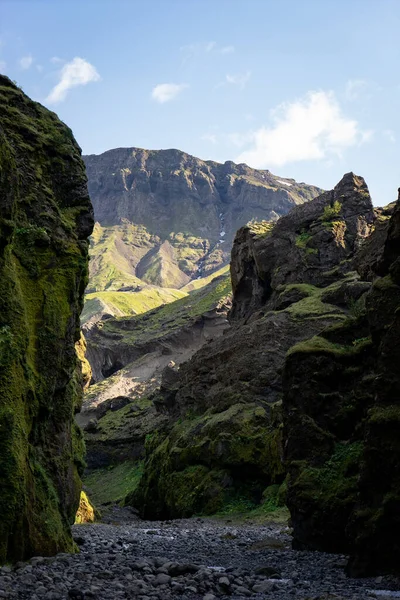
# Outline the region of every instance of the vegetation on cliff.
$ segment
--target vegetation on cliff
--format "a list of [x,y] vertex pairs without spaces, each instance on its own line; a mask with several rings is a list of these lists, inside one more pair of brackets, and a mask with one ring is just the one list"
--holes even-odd
[[[350,174],[332,191],[303,206],[298,207],[271,227],[270,223],[252,223],[238,231],[232,255],[231,270],[234,293],[230,317],[233,327],[220,338],[205,345],[172,376],[168,372],[155,399],[157,408],[169,417],[169,424],[147,444],[143,475],[136,490],[128,499],[147,517],[169,517],[222,511],[238,498],[252,506],[262,501],[263,490],[269,486],[282,484],[286,474],[283,453],[284,434],[281,407],[283,392],[281,374],[290,347],[304,347],[327,327],[343,322],[355,311],[360,298],[371,284],[361,282],[350,261],[361,241],[367,237],[374,220],[371,202],[364,181]],[[341,224],[340,233],[325,220],[333,214]],[[363,344],[349,346],[352,353],[362,352]],[[326,341],[325,345],[339,351],[340,345]],[[296,243],[300,235],[308,243]]]
[[88,237],[93,227],[93,214],[87,191],[85,171],[78,147],[70,131],[54,114],[31,100],[6,77],[0,77],[0,276],[1,284],[0,295],[0,562],[19,560],[35,554],[45,555],[74,548],[70,530],[79,502],[84,449],[82,435],[72,419],[82,400],[82,381],[74,346],[80,339],[79,320],[87,278]]

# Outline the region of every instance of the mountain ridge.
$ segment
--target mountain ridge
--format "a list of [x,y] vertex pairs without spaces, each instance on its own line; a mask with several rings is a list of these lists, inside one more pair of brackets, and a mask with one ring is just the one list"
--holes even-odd
[[[96,294],[111,291],[115,293],[152,291],[147,286],[180,290],[194,281],[211,275],[229,263],[231,246],[237,229],[253,219],[275,221],[293,207],[308,201],[321,192],[320,188],[273,175],[269,170],[255,170],[243,164],[237,165],[231,161],[220,163],[200,159],[176,149],[150,150],[131,147],[109,150],[99,155],[83,156],[87,170],[89,191],[94,207],[96,223],[91,245],[90,281],[87,294]],[[109,314],[117,314],[110,306]]]

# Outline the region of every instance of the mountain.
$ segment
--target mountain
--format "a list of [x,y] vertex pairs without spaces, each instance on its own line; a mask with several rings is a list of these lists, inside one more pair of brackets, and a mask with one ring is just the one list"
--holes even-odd
[[80,149],[71,132],[52,112],[31,100],[6,77],[0,76],[0,392],[0,564],[24,560],[32,556],[44,556],[76,549],[70,531],[79,502],[84,448],[81,432],[74,422],[74,415],[82,402],[82,377],[74,346],[80,337],[79,321],[88,269],[88,239],[93,227],[93,214],[87,190],[85,171]]
[[204,161],[177,150],[163,150],[153,151],[134,148],[119,148],[97,155],[85,156],[89,191],[94,207],[96,223],[91,243],[90,281],[87,293],[88,302],[85,319],[108,312],[113,315],[134,314],[185,295],[192,282],[209,276],[228,264],[233,239],[237,229],[253,219],[273,221],[294,207],[310,200],[322,192],[319,188],[272,175],[268,170],[257,171],[243,164],[237,165],[232,162],[221,164],[211,161]]

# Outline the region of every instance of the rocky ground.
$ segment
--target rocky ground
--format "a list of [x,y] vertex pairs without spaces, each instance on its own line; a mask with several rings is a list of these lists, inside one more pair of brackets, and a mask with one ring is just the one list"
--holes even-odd
[[214,600],[221,598],[241,599],[245,598],[287,600],[364,600],[376,598],[400,598],[400,585],[393,579],[383,578],[355,580],[347,578],[344,572],[346,556],[294,551],[290,548],[290,532],[285,525],[272,523],[264,525],[236,523],[228,519],[218,521],[199,518],[178,521],[146,522],[118,511],[107,518],[107,523],[74,526],[74,537],[80,548],[80,554],[60,554],[52,558],[34,557],[27,563],[19,563],[13,568],[7,566],[0,568],[0,598],[28,600],[92,599],[107,600],[136,598],[140,600],[179,598],[183,600]]

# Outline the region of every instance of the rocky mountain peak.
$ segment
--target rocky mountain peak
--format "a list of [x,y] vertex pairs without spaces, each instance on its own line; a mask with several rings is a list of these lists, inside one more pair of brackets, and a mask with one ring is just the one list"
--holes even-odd
[[332,191],[324,193],[308,203],[296,207],[264,233],[254,233],[250,226],[239,230],[233,247],[231,265],[231,273],[234,296],[233,306],[230,317],[234,321],[248,316],[268,302],[268,306],[272,308],[280,286],[301,281],[310,285],[328,286],[341,272],[342,276],[352,268],[349,260],[360,247],[371,231],[375,217],[368,188],[363,178],[350,173],[345,175]]

